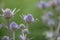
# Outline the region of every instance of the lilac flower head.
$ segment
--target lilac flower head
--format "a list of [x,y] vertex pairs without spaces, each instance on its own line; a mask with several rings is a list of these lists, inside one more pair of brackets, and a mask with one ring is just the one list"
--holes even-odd
[[18,29],[19,28],[17,24],[14,22],[13,21],[10,25],[10,29],[13,30],[14,29]]
[[34,18],[33,18],[32,14],[27,14],[29,15],[24,16],[24,21],[29,23],[34,22]]
[[58,39],[56,40],[60,40],[60,36],[56,38]]
[[50,38],[54,36],[54,33],[52,32],[46,32],[46,38]]
[[44,14],[47,16],[54,16],[54,13],[50,11],[49,11]]
[[20,35],[21,40],[25,40],[25,36],[24,35]]
[[49,20],[50,20],[51,17],[55,15],[53,13],[49,11],[50,12],[46,12],[42,17],[43,22],[45,23]]
[[52,19],[49,19],[47,24],[49,25],[47,26],[53,26],[57,23],[55,23],[56,21]]
[[49,17],[50,16],[47,16],[43,15],[42,17],[42,21],[45,23],[48,21]]
[[30,34],[29,30],[28,29],[24,29],[23,31],[22,29],[22,33],[26,34]]
[[15,16],[15,12],[16,8],[13,10],[12,10],[8,8],[4,9],[2,9],[3,15],[1,16],[4,16],[6,18],[11,18],[14,14]]
[[40,1],[40,2],[37,6],[42,9],[46,8],[51,6],[49,2]]
[[25,25],[24,24],[20,24],[20,29],[25,29]]
[[4,36],[1,40],[9,40],[9,37],[8,36]]
[[58,5],[60,5],[60,0],[52,0]]

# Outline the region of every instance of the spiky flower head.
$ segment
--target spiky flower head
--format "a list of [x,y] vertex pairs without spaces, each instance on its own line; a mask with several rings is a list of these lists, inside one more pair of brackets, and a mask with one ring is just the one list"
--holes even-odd
[[34,16],[33,18],[32,14],[27,14],[29,15],[24,16],[24,21],[28,23],[30,23],[34,22]]
[[17,23],[16,22],[12,22],[10,25],[10,30],[14,30],[19,29],[19,27]]
[[13,10],[12,10],[8,8],[4,9],[3,8],[1,9],[3,13],[2,16],[3,16],[7,19],[8,19],[15,15],[16,12],[20,10],[15,11],[16,9],[16,8]]
[[23,29],[21,30],[25,29],[25,25],[23,24],[18,25],[20,26],[20,29]]

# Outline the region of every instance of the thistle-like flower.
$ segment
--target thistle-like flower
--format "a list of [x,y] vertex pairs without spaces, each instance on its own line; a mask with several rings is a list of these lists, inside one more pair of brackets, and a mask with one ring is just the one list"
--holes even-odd
[[10,25],[10,30],[20,29],[19,28],[18,24],[14,23],[16,22],[12,22]]
[[16,12],[20,10],[17,10],[15,13],[16,8],[13,10],[12,10],[8,8],[4,9],[2,7],[2,12],[3,12],[2,16],[4,16],[6,18],[10,18],[15,15]]
[[51,6],[49,2],[41,1],[40,2],[37,6],[42,9],[44,9]]
[[21,30],[25,29],[25,25],[23,24],[18,25],[20,26],[20,29],[23,29]]
[[49,27],[50,26],[54,26],[56,23],[55,24],[56,21],[52,19],[49,19],[47,23]]
[[20,35],[21,40],[25,40],[25,36],[24,35]]
[[29,34],[30,33],[28,29],[24,29],[23,31],[22,29],[22,33],[27,34]]
[[53,32],[46,32],[46,38],[51,38],[55,35],[54,34]]
[[30,23],[34,22],[34,18],[33,18],[32,14],[27,14],[29,15],[24,16],[24,21]]

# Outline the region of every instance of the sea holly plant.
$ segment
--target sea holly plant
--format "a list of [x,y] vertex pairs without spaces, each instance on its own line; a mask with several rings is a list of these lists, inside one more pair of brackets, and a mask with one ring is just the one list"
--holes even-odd
[[[28,25],[36,21],[37,20],[39,19],[34,19],[34,16],[33,18],[32,14],[23,15],[23,17],[22,15],[24,22],[27,24],[22,24],[18,25],[17,23],[13,21],[14,22],[11,22],[11,18],[14,17],[15,14],[21,10],[19,8],[16,12],[16,8],[13,10],[12,10],[8,8],[5,9],[1,8],[2,12],[2,14],[0,14],[0,16],[2,16],[7,22],[7,27],[6,27],[8,32],[8,36],[4,36],[0,39],[3,40],[15,40],[16,39],[16,35],[15,34],[18,29],[22,30],[21,31],[20,39],[22,40],[30,40],[30,37],[29,39],[27,38],[27,34],[30,34],[29,29],[29,28],[30,25]],[[4,25],[0,24],[0,28],[2,28],[2,26]]]
[[[20,12],[19,8],[16,12],[16,8],[12,10],[8,8],[4,9],[2,7],[1,9],[3,13],[3,14],[0,15],[1,16],[5,18],[7,22],[8,36],[9,40],[11,40],[11,33],[10,35],[11,31],[9,30],[12,30],[14,27],[14,29],[17,28],[17,25],[14,21],[12,24],[10,20],[19,10]],[[16,40],[14,38],[13,36],[13,40]],[[14,35],[14,34],[13,33],[13,35]]]
[[[45,31],[45,35],[47,39],[48,40],[60,40],[60,34],[59,36],[60,32],[60,16],[59,18],[60,14],[59,16],[60,6],[60,0],[55,0],[43,1],[41,0],[39,4],[38,5],[39,8],[42,9],[44,10],[42,11],[47,11],[44,9],[51,8],[52,10],[45,12],[44,13],[43,17],[42,15],[42,20],[44,24],[48,26],[50,30],[46,32]],[[55,31],[54,29],[55,27]]]
[[[25,20],[26,25],[22,24],[20,24],[20,28],[22,32],[22,35],[20,35],[21,40],[28,40],[27,35],[27,34],[31,33],[29,31],[29,24],[33,23],[34,21],[34,16],[33,18],[32,14],[26,14],[28,15],[23,15],[19,17],[23,18],[24,22]],[[29,40],[30,40],[30,39],[29,38]]]

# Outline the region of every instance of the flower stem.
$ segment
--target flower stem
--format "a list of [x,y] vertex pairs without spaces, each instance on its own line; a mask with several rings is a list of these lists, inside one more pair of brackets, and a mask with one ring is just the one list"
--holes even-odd
[[13,40],[15,40],[15,31],[13,31]]
[[7,19],[8,28],[8,32],[9,40],[10,40],[10,26],[9,28],[10,23],[10,19]]

